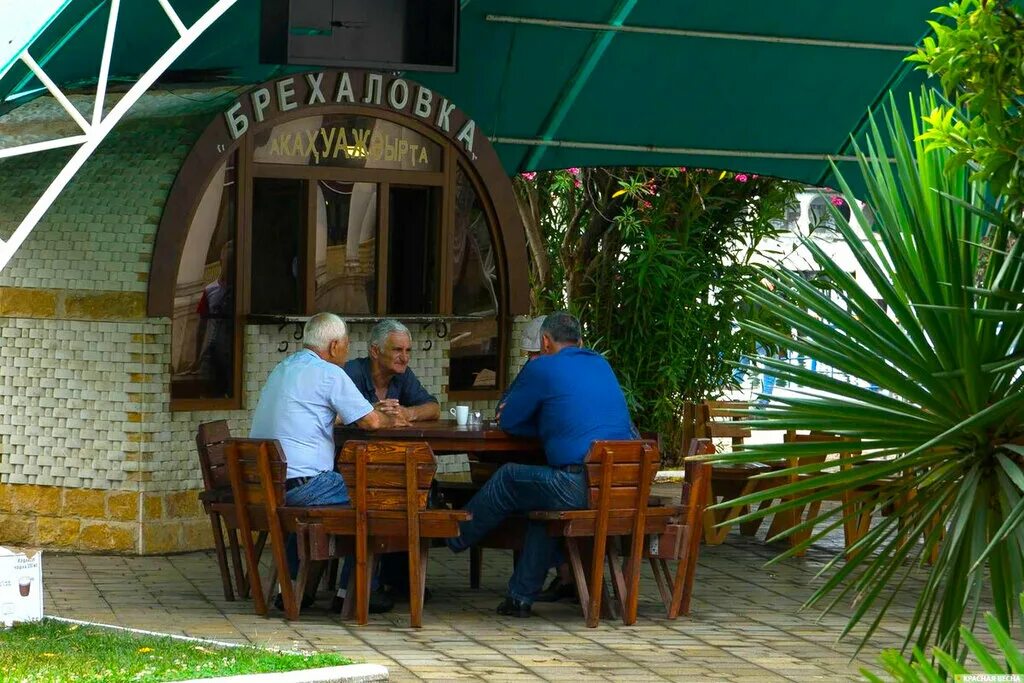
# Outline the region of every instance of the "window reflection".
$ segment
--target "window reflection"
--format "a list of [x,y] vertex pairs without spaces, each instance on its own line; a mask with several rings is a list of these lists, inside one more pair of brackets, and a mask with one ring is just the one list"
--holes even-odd
[[172,322],[172,398],[231,398],[234,392],[235,356],[235,254],[234,234],[236,221],[236,157],[232,156],[214,175],[197,208],[182,255],[175,294],[175,305]]
[[376,246],[378,187],[373,183],[352,183],[332,181],[318,181],[317,190],[315,293],[314,312],[326,311],[350,314],[368,314],[376,311]]
[[453,323],[451,333],[449,389],[454,391],[478,388],[496,388],[499,365],[497,261],[486,213],[479,196],[463,168],[457,170],[455,193],[456,212],[451,248],[451,259],[453,275],[453,311],[456,315],[481,317],[478,321]]

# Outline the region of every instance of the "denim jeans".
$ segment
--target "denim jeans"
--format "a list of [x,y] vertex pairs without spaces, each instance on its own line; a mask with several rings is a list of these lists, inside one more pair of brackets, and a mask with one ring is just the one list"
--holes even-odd
[[[460,536],[449,541],[449,548],[458,553],[477,543],[500,524],[509,515],[539,510],[567,510],[584,508],[587,502],[587,485],[585,472],[571,473],[551,467],[508,463],[501,466],[464,508],[473,514],[472,520],[460,524]],[[507,596],[531,605],[541,589],[558,547],[558,539],[548,535],[546,524],[538,522],[529,522],[522,553],[508,585]]]
[[[323,471],[304,484],[285,493],[285,505],[303,507],[308,506],[349,504],[350,500],[346,485],[340,473],[333,471]],[[297,539],[295,534],[289,534],[286,543],[286,552],[290,576],[294,579],[297,574],[299,561],[298,556]]]

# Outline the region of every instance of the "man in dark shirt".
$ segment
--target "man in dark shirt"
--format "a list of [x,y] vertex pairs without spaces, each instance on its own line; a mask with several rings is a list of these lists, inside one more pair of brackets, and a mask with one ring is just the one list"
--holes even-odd
[[375,408],[388,415],[399,416],[408,421],[437,420],[441,411],[436,398],[426,391],[412,370],[408,367],[412,349],[411,334],[406,326],[396,320],[386,319],[373,326],[370,335],[368,357],[352,359],[343,367],[358,389]]
[[[566,510],[584,508],[587,503],[587,481],[583,462],[594,440],[632,439],[631,421],[622,391],[608,362],[596,352],[580,348],[581,333],[578,320],[564,311],[548,315],[541,328],[541,356],[526,364],[500,407],[499,426],[508,433],[542,439],[548,465],[504,464],[466,506],[474,518],[460,525],[460,536],[448,544],[457,553],[480,541],[508,515],[539,510]],[[549,536],[544,523],[529,523],[523,551],[510,580],[506,598],[498,607],[498,614],[527,617],[551,564],[558,540]]]

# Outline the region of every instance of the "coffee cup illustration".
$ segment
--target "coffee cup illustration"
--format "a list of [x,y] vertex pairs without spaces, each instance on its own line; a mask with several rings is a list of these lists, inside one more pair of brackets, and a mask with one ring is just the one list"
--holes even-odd
[[32,577],[25,576],[19,579],[19,592],[22,597],[28,597],[31,589]]

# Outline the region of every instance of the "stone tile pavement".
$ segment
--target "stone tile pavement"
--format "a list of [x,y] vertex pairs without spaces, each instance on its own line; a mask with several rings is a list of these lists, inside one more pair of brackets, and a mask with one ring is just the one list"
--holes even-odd
[[723,546],[702,547],[692,614],[674,621],[665,620],[648,567],[642,581],[644,589],[638,623],[631,627],[605,620],[597,629],[586,629],[576,604],[537,605],[534,618],[523,620],[500,617],[492,611],[501,598],[511,563],[508,552],[486,551],[481,589],[468,588],[468,554],[456,556],[441,548],[432,551],[428,580],[434,599],[426,606],[423,629],[410,629],[402,604],[390,615],[372,615],[367,627],[344,623],[326,612],[327,594],[296,623],[287,623],[277,611],[268,620],[253,614],[250,601],[224,601],[212,552],[143,557],[49,554],[43,556],[46,614],[217,640],[306,650],[337,651],[353,658],[388,666],[394,680],[472,680],[757,681],[856,680],[860,666],[873,666],[880,648],[897,646],[906,629],[915,586],[901,592],[886,620],[859,658],[851,661],[856,641],[834,643],[849,608],[820,619],[817,611],[797,611],[815,585],[815,572],[838,551],[840,538],[812,548],[807,556],[766,568],[764,563],[782,548],[733,533]]

